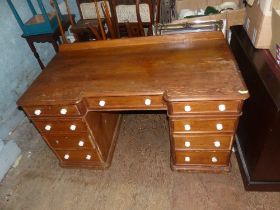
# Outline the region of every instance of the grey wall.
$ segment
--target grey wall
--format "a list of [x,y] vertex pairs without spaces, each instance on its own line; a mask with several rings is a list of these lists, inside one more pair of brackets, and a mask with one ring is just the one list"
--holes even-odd
[[[17,109],[16,102],[17,100],[23,93],[36,77],[40,74],[41,70],[37,62],[25,40],[21,36],[22,32],[15,19],[6,1],[7,0],[1,0],[0,3],[0,74],[0,139],[5,138],[10,131],[23,119],[24,115],[22,112]],[[42,60],[45,65],[50,61],[55,54],[55,52],[51,45],[47,43],[39,43],[35,45]],[[25,0],[13,0],[13,2],[23,20],[25,21],[31,17],[31,13]],[[68,0],[73,13],[77,13],[77,8],[74,0]],[[43,0],[47,6],[49,4],[49,0]],[[35,0],[33,0],[35,6],[37,5]],[[52,7],[47,7],[48,11]],[[62,0],[57,1],[62,3]]]
[[[14,141],[8,141],[5,145],[3,139],[5,139],[8,135],[17,125],[23,121],[25,114],[17,108],[16,102],[18,99],[36,78],[41,72],[39,65],[36,60],[27,43],[21,36],[22,32],[15,19],[6,1],[7,0],[0,0],[0,182],[12,164],[20,153],[20,148],[18,148]],[[35,46],[45,66],[52,59],[55,54],[55,52],[50,43],[35,43]],[[26,0],[12,0],[19,14],[24,22],[31,17],[31,13],[28,7]],[[69,0],[69,4],[73,14],[77,15],[76,20],[79,19],[78,12],[76,5],[75,0]],[[48,11],[52,9],[49,4],[49,0],[42,0],[45,4]],[[36,0],[32,0],[37,11],[39,11]],[[63,0],[58,0],[59,4],[63,2]],[[63,7],[65,13],[65,7],[61,6]]]

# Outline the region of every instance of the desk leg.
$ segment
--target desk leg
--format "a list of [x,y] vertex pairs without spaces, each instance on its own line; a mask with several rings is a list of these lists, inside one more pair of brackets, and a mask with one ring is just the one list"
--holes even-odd
[[34,42],[31,40],[27,38],[26,39],[26,40],[29,46],[38,62],[42,70],[45,68],[45,67],[40,58],[39,54],[38,54],[36,49],[34,45]]

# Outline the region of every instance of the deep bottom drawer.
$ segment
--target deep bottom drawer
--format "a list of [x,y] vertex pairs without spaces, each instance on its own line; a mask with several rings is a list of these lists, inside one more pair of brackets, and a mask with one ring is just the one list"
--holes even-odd
[[208,152],[202,151],[176,151],[175,155],[176,161],[175,159],[175,164],[182,165],[210,165],[208,166],[215,165],[223,165],[225,166],[229,164],[230,151],[225,152],[223,151]]
[[99,162],[100,160],[100,159],[96,151],[97,150],[72,150],[74,151],[66,150],[56,150],[55,152],[61,161],[66,162],[90,162]]

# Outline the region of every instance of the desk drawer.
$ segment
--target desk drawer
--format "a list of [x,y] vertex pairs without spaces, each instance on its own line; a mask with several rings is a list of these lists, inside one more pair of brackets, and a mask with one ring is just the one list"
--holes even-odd
[[233,135],[193,135],[186,134],[182,135],[174,135],[173,137],[173,141],[175,150],[200,150],[198,149],[206,150],[204,149],[213,150],[230,150],[232,145]]
[[182,165],[228,165],[229,161],[230,153],[230,151],[225,152],[219,151],[212,152],[198,151],[176,151],[175,155],[176,159],[175,164]]
[[166,108],[161,95],[157,96],[134,96],[112,97],[103,97],[87,98],[86,101],[89,108],[90,109],[98,110],[102,109],[109,110],[134,110],[141,109],[139,110],[160,109],[166,109]]
[[58,119],[48,118],[41,118],[39,119],[34,120],[34,118],[33,121],[38,130],[43,133],[50,133],[50,134],[58,132],[64,132],[70,133],[83,132],[87,131],[87,127],[85,123],[86,122],[83,122],[82,118],[76,118],[62,119],[56,118]]
[[234,132],[236,127],[237,119],[233,118],[217,118],[213,119],[203,118],[178,118],[176,119],[172,119],[171,121],[174,134],[175,133],[213,133]]
[[100,159],[96,151],[97,150],[56,150],[55,152],[58,156],[61,161],[68,162],[99,162],[100,160]]
[[48,142],[49,146],[55,149],[91,149],[95,148],[93,141],[93,139],[90,134],[86,133],[80,133],[78,134],[46,134],[43,136],[46,141]]
[[76,105],[59,105],[57,106],[32,106],[24,107],[25,112],[31,117],[38,117],[55,116],[59,116],[63,117],[68,116],[78,116],[82,114]]
[[169,110],[169,114],[218,114],[233,113],[237,114],[241,112],[241,102],[239,101],[191,101],[189,102],[172,102],[170,106],[171,106],[171,109]]

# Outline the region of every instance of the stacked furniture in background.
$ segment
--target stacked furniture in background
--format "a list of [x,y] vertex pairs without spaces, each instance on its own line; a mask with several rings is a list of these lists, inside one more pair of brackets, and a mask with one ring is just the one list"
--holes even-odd
[[[57,42],[61,43],[60,42],[60,34],[58,22],[56,17],[55,12],[47,13],[44,5],[41,0],[37,0],[38,5],[41,13],[38,14],[33,5],[31,0],[26,0],[28,6],[32,12],[32,16],[29,20],[24,23],[20,17],[14,5],[12,0],[7,0],[8,3],[17,21],[23,32],[22,37],[25,38],[29,46],[37,60],[39,64],[42,69],[45,67],[40,58],[38,54],[34,45],[34,42],[50,42],[53,46],[56,52],[58,52],[58,46]],[[56,0],[54,2],[55,8],[59,17],[62,22],[62,26],[64,31],[66,31],[70,25],[70,21],[67,15],[62,15],[59,8]]]

